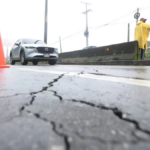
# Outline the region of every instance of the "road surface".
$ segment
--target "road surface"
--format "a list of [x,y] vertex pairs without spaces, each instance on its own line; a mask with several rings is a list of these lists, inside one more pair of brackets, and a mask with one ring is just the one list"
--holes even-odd
[[37,66],[21,66],[11,66],[10,69],[0,69],[0,143],[0,150],[149,150],[150,148],[150,76],[150,67],[138,66],[140,67],[122,66],[77,66],[73,65]]

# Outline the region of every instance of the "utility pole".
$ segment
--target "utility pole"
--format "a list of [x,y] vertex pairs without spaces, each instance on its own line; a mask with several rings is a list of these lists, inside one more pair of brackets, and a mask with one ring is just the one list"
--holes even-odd
[[47,31],[48,17],[48,0],[45,0],[45,16],[44,20],[45,18],[44,27],[44,42],[47,43]]
[[127,40],[129,43],[130,39],[130,24],[128,22],[128,36]]
[[60,47],[60,53],[62,53],[62,49],[61,42],[61,37],[59,37]]
[[6,54],[6,62],[10,62],[9,61],[8,58],[9,60],[8,51],[8,47],[7,45]]
[[[138,18],[140,17],[137,17],[136,24],[138,23]],[[138,7],[137,12],[139,15],[139,9]]]
[[92,11],[90,10],[91,9],[87,10],[87,6],[92,4],[81,2],[84,3],[86,6],[86,11],[81,14],[86,14],[86,29],[84,33],[84,35],[86,38],[86,48],[88,45],[88,39],[89,35],[88,26],[88,12]]

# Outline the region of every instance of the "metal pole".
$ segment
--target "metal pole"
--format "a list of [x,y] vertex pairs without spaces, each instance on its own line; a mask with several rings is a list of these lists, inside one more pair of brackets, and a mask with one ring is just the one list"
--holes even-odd
[[[136,26],[138,22],[138,17],[136,20]],[[139,7],[137,10],[137,13],[139,13]]]
[[130,24],[128,22],[128,38],[127,40],[129,43],[130,39]]
[[48,17],[48,0],[45,0],[45,16],[44,29],[44,42],[47,43],[47,31]]
[[86,4],[86,11],[81,14],[85,14],[86,16],[86,29],[84,33],[84,35],[86,38],[86,48],[88,45],[88,39],[89,35],[88,26],[88,12],[92,11],[90,10],[91,9],[87,10],[87,6],[92,4],[81,2],[85,4]]
[[8,47],[7,45],[6,56],[6,62],[8,62],[8,57],[9,59],[8,54]]
[[61,41],[61,37],[59,37],[60,45],[60,51],[62,54],[62,50]]
[[[87,7],[87,3],[86,5],[86,30],[88,33],[88,16]],[[86,45],[88,48],[88,36],[86,36]]]

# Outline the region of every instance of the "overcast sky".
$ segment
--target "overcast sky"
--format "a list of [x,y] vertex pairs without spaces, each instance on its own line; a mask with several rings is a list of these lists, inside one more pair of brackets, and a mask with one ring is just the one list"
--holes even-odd
[[[134,1],[128,0],[82,0],[48,0],[48,44],[51,46],[56,47],[60,50],[59,42],[57,42],[59,39],[59,35],[62,39],[62,49],[64,52],[69,51],[81,49],[86,46],[86,40],[84,36],[85,26],[85,15],[81,13],[85,11],[85,5],[80,2],[88,2],[92,4],[87,7],[92,10],[93,11],[88,13],[89,39],[89,45],[93,45],[100,46],[113,44],[125,42],[127,41],[127,31],[128,21],[130,24],[130,41],[134,41],[134,30],[136,23],[134,15],[138,8],[140,8],[141,17],[144,17],[148,19],[147,21],[150,25],[150,0],[138,0]],[[16,41],[20,38],[25,38],[44,39],[44,18],[45,0],[0,0],[0,28],[3,39],[8,39]],[[81,31],[80,33],[63,40],[65,38],[78,32]],[[111,25],[105,26],[100,26],[110,22],[111,22]],[[123,18],[113,22],[112,21],[119,18]],[[126,16],[124,15],[129,14]]]

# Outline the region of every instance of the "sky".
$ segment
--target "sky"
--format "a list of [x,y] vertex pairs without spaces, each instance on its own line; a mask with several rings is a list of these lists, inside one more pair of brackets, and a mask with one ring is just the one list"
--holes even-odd
[[[150,24],[150,0],[138,0],[134,1],[128,0],[68,0],[48,0],[48,39],[47,41],[49,46],[57,48],[60,52],[59,36],[62,40],[61,43],[63,52],[71,51],[75,50],[79,50],[86,47],[86,39],[84,33],[86,25],[85,15],[81,13],[85,11],[85,5],[81,2],[87,2],[92,5],[88,5],[88,9],[91,9],[92,11],[88,13],[89,40],[89,45],[97,46],[101,46],[127,42],[127,37],[128,23],[130,23],[130,41],[134,41],[134,29],[136,25],[136,20],[134,19],[134,15],[139,7],[141,17],[148,18],[147,23]],[[0,30],[2,39],[6,39],[14,42],[21,38],[30,38],[44,40],[44,28],[45,0],[0,0]],[[103,26],[108,23],[110,25]]]

